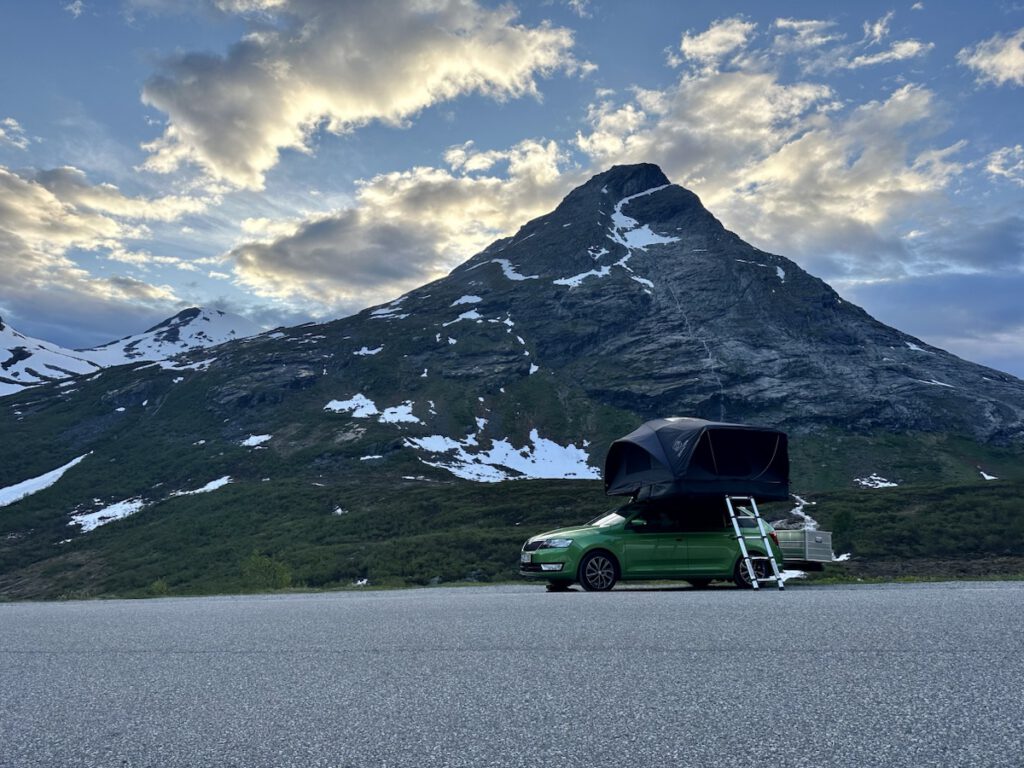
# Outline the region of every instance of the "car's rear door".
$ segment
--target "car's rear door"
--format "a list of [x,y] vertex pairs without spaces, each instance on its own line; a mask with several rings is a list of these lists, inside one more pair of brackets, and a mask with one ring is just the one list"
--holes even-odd
[[724,510],[720,511],[716,508],[704,508],[682,516],[681,535],[686,544],[686,556],[683,567],[683,575],[703,576],[730,575],[739,549],[731,527],[727,528]]

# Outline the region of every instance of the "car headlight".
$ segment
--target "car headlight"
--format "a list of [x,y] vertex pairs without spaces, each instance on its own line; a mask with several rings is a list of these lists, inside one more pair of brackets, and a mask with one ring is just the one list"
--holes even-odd
[[568,548],[573,542],[573,540],[568,538],[555,538],[542,541],[539,548],[544,549],[548,548],[561,549]]

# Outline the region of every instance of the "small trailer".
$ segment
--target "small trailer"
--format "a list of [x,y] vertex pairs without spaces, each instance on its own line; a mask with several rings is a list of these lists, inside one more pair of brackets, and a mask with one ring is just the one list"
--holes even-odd
[[776,528],[776,533],[780,547],[783,552],[785,567],[805,571],[822,571],[824,563],[832,562],[833,558],[831,532],[811,529],[781,530]]

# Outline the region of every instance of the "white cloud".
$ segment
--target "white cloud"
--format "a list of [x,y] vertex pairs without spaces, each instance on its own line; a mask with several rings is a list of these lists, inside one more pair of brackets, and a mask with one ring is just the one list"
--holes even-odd
[[730,189],[740,183],[749,162],[779,149],[786,141],[823,119],[818,110],[829,104],[833,94],[827,86],[809,83],[783,84],[769,72],[705,72],[698,75],[683,75],[675,86],[664,91],[636,90],[633,100],[619,106],[607,101],[590,107],[591,132],[577,134],[577,144],[601,168],[620,162],[658,162],[673,180],[685,186]]
[[25,135],[24,131],[20,124],[14,119],[8,117],[0,121],[0,145],[6,144],[22,150],[26,149],[29,145],[29,140]]
[[1009,84],[1024,86],[1024,27],[1009,35],[997,34],[973,47],[962,49],[957,55],[957,62],[975,71],[978,83],[991,83],[998,86]]
[[589,18],[591,15],[589,8],[591,0],[567,0],[567,4],[574,13],[581,18]]
[[802,52],[806,54],[799,62],[806,74],[826,74],[838,69],[855,69],[917,58],[929,52],[935,47],[933,43],[910,39],[892,41],[885,50],[877,50],[889,36],[894,12],[890,11],[878,20],[863,22],[863,38],[855,43],[831,46],[827,44],[841,41],[845,36],[829,32],[835,26],[832,22],[777,19],[774,25],[782,31],[775,39],[774,50],[778,53]]
[[579,177],[560,172],[566,158],[555,142],[525,141],[506,151],[478,151],[471,142],[450,148],[445,157],[450,168],[417,167],[409,171],[381,174],[361,184],[354,206],[304,221],[293,233],[268,241],[243,243],[230,252],[238,281],[260,296],[317,305],[319,313],[345,314],[391,298],[443,274],[499,237],[511,234],[524,222],[551,209]]
[[64,10],[71,14],[75,18],[80,17],[84,10],[86,4],[81,0],[72,0],[74,1],[64,6]]
[[708,30],[698,34],[684,33],[680,45],[680,49],[684,57],[710,67],[716,66],[722,59],[735,51],[745,48],[751,35],[757,27],[756,23],[744,21],[740,16],[714,21]]
[[[277,25],[257,25],[224,56],[192,53],[178,56],[166,63],[163,73],[146,82],[142,100],[167,114],[169,122],[162,136],[144,147],[150,153],[145,168],[167,173],[186,163],[196,163],[212,176],[242,187],[261,188],[265,173],[277,163],[281,149],[311,152],[311,138],[319,129],[341,134],[378,120],[398,127],[427,107],[472,92],[501,100],[539,94],[536,79],[559,70],[589,69],[571,58],[572,31],[543,24],[531,28],[517,23],[512,7],[482,8],[473,0],[385,0],[377,2],[306,0],[289,5],[276,17]],[[226,10],[257,7],[269,13],[274,3],[237,0],[220,5]]]
[[240,224],[244,234],[262,240],[274,239],[293,235],[302,222],[290,219],[273,219],[266,217],[250,217],[242,220]]
[[934,48],[934,43],[924,43],[911,39],[894,42],[888,50],[858,56],[844,65],[848,68],[852,69],[915,58],[928,52]]
[[183,271],[198,272],[199,268],[196,262],[173,256],[154,255],[146,251],[134,251],[119,247],[115,247],[105,256],[108,260],[131,265],[147,271],[150,266],[172,266]]
[[1019,186],[1024,187],[1024,146],[1019,144],[1012,147],[1005,147],[992,153],[988,156],[985,168],[991,176],[1004,178]]
[[80,209],[127,219],[151,221],[173,221],[186,214],[203,212],[216,197],[196,197],[171,195],[155,198],[127,197],[113,184],[90,184],[83,170],[66,166],[36,173],[34,180],[67,205]]
[[803,20],[779,18],[774,21],[773,26],[780,32],[774,37],[773,48],[778,51],[784,53],[819,48],[829,43],[843,39],[843,35],[834,33],[835,22],[819,20]]
[[886,15],[874,22],[863,22],[864,38],[864,42],[869,45],[878,45],[888,35],[891,21],[894,16],[894,11],[889,11]]

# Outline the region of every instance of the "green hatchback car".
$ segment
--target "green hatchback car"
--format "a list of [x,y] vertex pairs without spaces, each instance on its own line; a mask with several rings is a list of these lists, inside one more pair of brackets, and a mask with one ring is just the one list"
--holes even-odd
[[[723,499],[677,499],[631,502],[584,525],[554,530],[532,537],[523,546],[520,559],[520,574],[528,578],[546,580],[550,590],[565,590],[577,581],[587,591],[609,591],[618,581],[647,580],[684,580],[696,587],[703,587],[715,580],[730,580],[742,587],[752,587]],[[749,510],[737,508],[738,520],[758,578],[770,575],[770,564],[755,520]],[[764,522],[776,562],[781,570],[783,560],[775,530]]]

